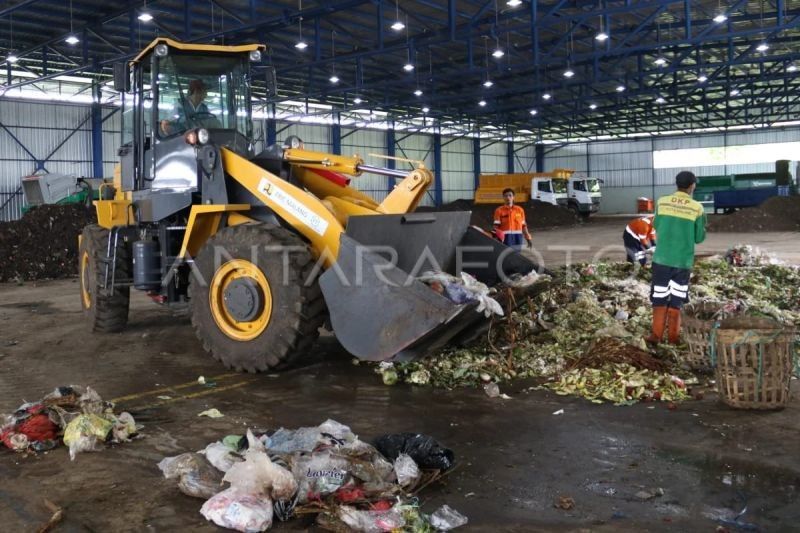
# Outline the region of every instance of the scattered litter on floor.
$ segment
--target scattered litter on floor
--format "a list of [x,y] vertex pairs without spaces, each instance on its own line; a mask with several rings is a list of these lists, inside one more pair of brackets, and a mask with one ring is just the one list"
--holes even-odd
[[[676,401],[688,398],[683,392],[671,389],[667,377],[675,375],[688,379],[693,374],[681,356],[684,346],[659,345],[653,352],[644,342],[651,323],[650,273],[647,269],[635,270],[626,263],[603,262],[594,264],[581,264],[555,271],[547,289],[531,297],[514,311],[503,316],[493,316],[486,331],[470,344],[450,346],[429,357],[409,362],[382,363],[375,368],[385,384],[392,385],[401,382],[447,388],[481,385],[490,397],[500,396],[498,384],[520,378],[546,378],[556,386],[566,378],[562,386],[584,374],[584,369],[607,375],[612,365],[629,365],[637,372],[646,371],[638,377],[650,383],[657,379],[664,383],[662,393]],[[699,262],[693,271],[691,298],[693,302],[717,302],[736,313],[774,318],[784,324],[800,326],[800,268],[775,263],[770,255],[743,245],[736,249],[747,251],[747,268],[734,267],[722,256]],[[628,403],[635,398],[627,393],[622,384],[615,381],[616,389],[606,394],[614,403]],[[597,390],[591,394],[599,400],[604,395]]]
[[90,387],[73,386],[61,386],[37,402],[23,404],[11,415],[0,415],[0,440],[10,449],[20,452],[38,452],[53,449],[62,441],[69,449],[70,457],[73,461],[76,455],[81,452],[102,450],[104,444],[126,442],[138,433],[138,428],[132,416],[126,412],[115,414],[113,404],[105,401]]
[[221,418],[225,416],[216,408],[210,408],[199,413],[197,416],[201,417],[216,418]]
[[570,510],[575,507],[575,502],[573,498],[568,496],[559,496],[559,497],[554,504],[554,507],[559,509],[566,510]]
[[204,376],[203,377],[202,375],[197,378],[197,383],[201,385],[205,385],[206,384],[206,380]]
[[179,490],[189,496],[206,499],[200,510],[205,518],[221,527],[248,532],[263,531],[270,528],[275,520],[285,521],[297,516],[316,515],[319,527],[335,531],[381,532],[394,531],[432,532],[437,529],[445,531],[467,524],[467,518],[446,505],[429,516],[421,512],[415,494],[444,475],[453,466],[454,453],[429,436],[410,433],[385,435],[377,439],[374,446],[362,441],[346,426],[331,419],[317,426],[264,432],[248,430],[247,435],[229,435],[198,452],[164,458],[158,465],[165,478],[177,482]]
[[564,409],[560,409],[552,413],[554,415],[561,415],[565,413]]

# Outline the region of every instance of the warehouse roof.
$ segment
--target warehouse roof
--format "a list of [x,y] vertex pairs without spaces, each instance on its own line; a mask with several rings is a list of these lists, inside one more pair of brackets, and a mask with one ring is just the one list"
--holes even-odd
[[256,74],[256,87],[261,87],[266,65],[277,68],[280,92],[277,99],[267,102],[263,89],[260,94],[266,105],[286,101],[323,104],[323,112],[369,109],[379,112],[384,122],[423,116],[434,123],[473,131],[491,125],[498,132],[521,132],[536,138],[553,139],[770,124],[793,120],[798,110],[797,72],[800,0],[745,1],[691,0],[597,0],[593,1],[461,0],[335,0],[258,2],[254,0],[162,0],[143,2],[80,0],[21,0],[0,10],[0,47],[4,58],[17,57],[16,63],[4,63],[0,76],[9,95],[18,87],[65,80],[64,76],[87,77],[104,82],[110,79],[113,62],[132,58],[156,36],[192,42],[224,44],[263,43],[271,46]]

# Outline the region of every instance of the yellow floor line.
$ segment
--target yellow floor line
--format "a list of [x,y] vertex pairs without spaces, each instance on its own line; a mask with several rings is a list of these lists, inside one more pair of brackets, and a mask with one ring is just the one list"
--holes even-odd
[[200,397],[206,396],[234,389],[247,385],[255,381],[254,378],[222,387],[216,387],[206,390],[194,393],[183,395],[153,403],[140,406],[130,407],[125,408],[132,411],[143,410],[161,406],[178,401]]
[[[152,390],[119,397],[110,400],[111,402],[116,403],[130,400],[140,398],[145,396],[174,391],[187,388],[193,386],[200,386],[196,380],[193,381],[177,385]],[[236,376],[241,376],[242,374],[237,372],[233,372],[207,378],[207,382],[213,382]]]

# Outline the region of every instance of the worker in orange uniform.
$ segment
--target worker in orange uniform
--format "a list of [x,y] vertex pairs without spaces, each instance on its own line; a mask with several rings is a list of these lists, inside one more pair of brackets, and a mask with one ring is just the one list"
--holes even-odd
[[499,207],[495,210],[493,224],[494,228],[498,233],[502,232],[502,242],[506,245],[518,251],[522,250],[523,244],[523,237],[527,242],[529,247],[532,247],[532,239],[527,227],[525,213],[523,208],[514,204],[514,191],[509,188],[503,190],[503,196],[505,204]]
[[647,254],[655,252],[655,241],[656,233],[653,225],[654,215],[647,215],[649,216],[639,217],[628,224],[623,233],[623,242],[625,249],[628,263],[634,263],[638,261],[644,267],[647,262]]

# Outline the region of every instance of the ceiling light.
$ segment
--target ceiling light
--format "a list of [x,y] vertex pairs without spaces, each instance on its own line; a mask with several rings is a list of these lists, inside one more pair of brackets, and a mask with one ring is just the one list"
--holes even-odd
[[522,4],[522,1],[520,0],[508,0],[506,3],[508,6],[513,8],[517,7]]
[[406,63],[403,67],[403,68],[405,71],[410,72],[414,70],[414,65],[410,63]]
[[609,37],[608,34],[603,31],[601,31],[595,36],[595,40],[602,42],[606,41]]
[[142,12],[144,13],[139,14],[137,18],[142,22],[148,22],[152,21],[154,17],[151,14],[147,12]]
[[618,85],[615,90],[620,93],[625,91],[625,86],[622,85]]
[[14,52],[10,52],[6,59],[8,61],[7,62],[12,64],[16,63],[20,59],[19,58]]
[[595,110],[597,107],[598,106],[594,103],[591,103],[589,106],[589,107],[591,110]]
[[667,101],[662,97],[657,97],[659,98],[656,98],[655,102],[659,104],[663,104]]
[[729,94],[731,95],[729,96],[736,96],[740,94],[740,91],[737,89],[732,89]]
[[792,64],[787,67],[787,72],[794,72],[797,70],[797,66],[793,64]]
[[329,81],[333,84],[337,84],[340,80],[334,73],[329,79]]
[[308,45],[305,41],[301,40],[295,44],[295,48],[302,51],[306,49],[308,46]]
[[80,42],[80,39],[76,36],[74,34],[70,34],[65,40],[65,42],[71,45],[74,45]]
[[663,66],[667,64],[667,60],[666,59],[662,57],[659,57],[655,59],[654,63],[659,66]]
[[572,69],[568,67],[567,70],[564,71],[563,76],[567,78],[570,78],[574,76],[575,74],[573,70]]
[[353,100],[353,103],[358,105],[359,104],[360,104],[364,101],[359,97],[355,97]]
[[544,93],[542,96],[543,99],[546,100],[550,100],[552,98],[551,94],[547,93]]
[[504,56],[504,52],[501,48],[497,47],[492,53],[492,56],[495,58],[501,58]]
[[487,79],[483,84],[483,86],[487,88],[491,88],[493,86],[493,82],[489,79]]
[[768,50],[769,49],[769,45],[765,42],[761,42],[756,48],[756,50],[760,52],[764,52]]
[[423,113],[427,113],[431,110],[427,107],[423,107],[422,110]]
[[414,91],[414,95],[418,97],[422,96],[423,95],[423,91],[419,89],[417,89]]
[[395,31],[401,31],[405,28],[405,24],[399,20],[397,20],[391,25],[391,29]]
[[482,100],[478,102],[478,105],[482,107],[485,107],[487,104],[485,100]]
[[531,115],[534,116],[539,112],[535,109],[531,109],[530,112]]
[[727,17],[724,13],[720,13],[713,18],[713,21],[720,24],[726,21]]

